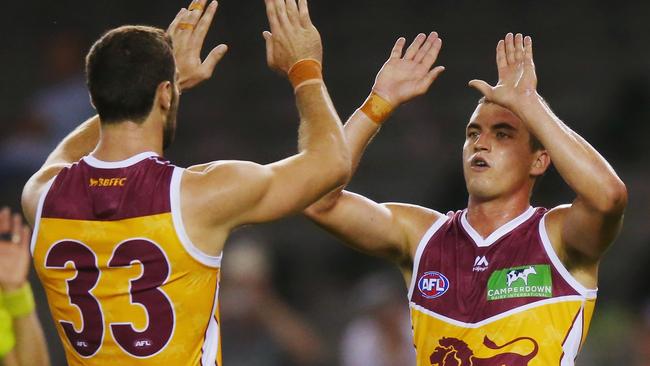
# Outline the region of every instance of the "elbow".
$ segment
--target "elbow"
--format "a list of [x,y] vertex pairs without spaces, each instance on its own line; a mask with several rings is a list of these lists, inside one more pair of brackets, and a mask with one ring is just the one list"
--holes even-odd
[[597,208],[600,211],[605,214],[609,214],[618,215],[622,214],[627,206],[628,200],[628,193],[625,184],[617,177],[615,177],[614,181],[607,184],[602,194],[600,202]]
[[351,166],[350,159],[346,157],[347,158],[341,159],[336,164],[336,168],[333,169],[333,178],[335,178],[335,187],[339,187],[347,185],[351,177]]
[[323,164],[322,169],[327,173],[331,180],[330,183],[333,188],[343,186],[349,182],[352,173],[351,166],[351,160],[348,148],[344,139],[342,144],[334,144],[330,152],[327,154],[329,158],[327,164]]

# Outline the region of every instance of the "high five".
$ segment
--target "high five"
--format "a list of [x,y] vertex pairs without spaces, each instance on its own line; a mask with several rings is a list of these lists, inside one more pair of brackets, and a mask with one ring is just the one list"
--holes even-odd
[[[469,197],[467,209],[446,214],[419,206],[395,203],[379,204],[351,192],[334,192],[305,211],[311,219],[356,249],[390,259],[399,266],[409,287],[409,297],[418,365],[446,366],[471,364],[498,365],[572,365],[585,338],[595,303],[598,265],[604,252],[619,232],[627,199],[626,188],[605,159],[583,139],[560,120],[536,91],[537,84],[530,37],[509,34],[497,44],[498,83],[494,88],[477,79],[469,83],[484,94],[467,125],[463,154],[463,169]],[[380,80],[406,79],[402,74],[381,75],[391,70],[386,67],[379,73],[373,92],[385,95],[380,101],[370,98],[361,109],[366,118],[357,114],[346,124],[345,131],[355,168],[364,149],[392,108],[420,93],[412,92],[388,102],[391,91],[399,90],[397,81],[381,88]],[[564,180],[578,196],[573,203],[550,210],[530,207],[530,198],[536,181],[547,169],[552,160]],[[412,56],[426,50],[434,50],[434,60],[440,45],[432,34],[423,44],[424,35],[419,35],[401,60],[391,57],[390,62],[406,67]]]

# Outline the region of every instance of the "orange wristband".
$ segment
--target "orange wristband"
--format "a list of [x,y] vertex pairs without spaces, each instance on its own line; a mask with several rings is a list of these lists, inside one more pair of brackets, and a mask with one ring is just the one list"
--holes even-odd
[[294,88],[294,92],[303,86],[317,83],[321,83],[323,79],[322,74],[322,66],[320,62],[314,59],[304,59],[297,62],[289,69],[288,76],[291,83]]
[[377,124],[382,124],[390,115],[394,109],[392,105],[385,99],[380,96],[373,91],[366,100],[360,109],[367,116],[374,122]]

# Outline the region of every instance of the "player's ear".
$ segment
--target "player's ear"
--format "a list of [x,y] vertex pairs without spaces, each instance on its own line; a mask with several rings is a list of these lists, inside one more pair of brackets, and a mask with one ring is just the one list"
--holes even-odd
[[534,152],[534,158],[530,174],[533,176],[540,176],[544,174],[548,168],[551,163],[550,155],[548,153],[546,149],[541,149]]
[[159,105],[161,109],[166,110],[170,109],[172,104],[174,89],[173,91],[174,85],[169,81],[163,81],[158,85],[155,98],[155,102]]

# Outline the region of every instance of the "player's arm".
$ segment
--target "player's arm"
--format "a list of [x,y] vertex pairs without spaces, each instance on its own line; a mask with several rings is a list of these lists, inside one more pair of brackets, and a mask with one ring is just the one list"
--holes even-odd
[[469,83],[478,89],[486,96],[487,100],[501,105],[513,111],[542,143],[553,161],[558,172],[576,194],[576,198],[570,206],[561,206],[553,211],[548,216],[547,228],[561,257],[572,264],[595,265],[603,253],[619,233],[627,200],[626,187],[606,160],[587,142],[559,119],[536,91],[537,82],[532,52],[532,41],[530,37],[508,34],[505,41],[500,41],[497,47],[497,61],[499,69],[508,69],[512,71],[512,77],[493,88],[483,81],[473,81]]
[[295,89],[296,102],[300,117],[298,153],[283,160],[266,165],[236,161],[214,163],[190,168],[183,178],[183,192],[191,192],[183,197],[183,216],[188,217],[198,208],[203,214],[196,220],[205,220],[203,227],[224,227],[230,229],[246,224],[271,221],[300,211],[323,195],[345,182],[349,173],[349,158],[339,118],[333,106],[321,76],[322,46],[319,33],[310,20],[306,1],[284,0],[266,0],[266,6],[271,32],[265,32],[268,65],[274,70],[289,77]]
[[23,224],[22,217],[18,214],[11,215],[10,210],[5,207],[0,212],[0,289],[2,290],[3,304],[0,305],[12,317],[13,336],[15,340],[15,345],[11,353],[5,360],[7,365],[30,366],[44,366],[49,365],[49,357],[45,339],[40,323],[35,310],[33,297],[28,281],[28,277],[30,258],[29,250],[30,234],[29,228]]
[[363,196],[344,190],[330,208],[317,212],[311,212],[307,214],[316,224],[333,234],[352,248],[367,254],[388,259],[399,264],[408,263],[413,258],[419,242],[426,231],[434,222],[444,216],[438,212],[418,206],[400,203],[377,203]]
[[[184,8],[179,12],[169,27],[168,32],[173,40],[174,48],[174,55],[178,70],[179,86],[181,90],[187,90],[210,78],[216,66],[227,50],[226,45],[219,45],[210,52],[205,61],[201,61],[200,54],[203,42],[217,9],[217,3],[213,2],[205,9],[207,0],[198,0],[192,2],[191,6],[197,10],[190,11]],[[93,151],[98,143],[100,135],[100,116],[95,115],[80,125],[61,141],[48,157],[45,163],[28,181],[23,189],[22,200],[23,211],[28,221],[33,224],[34,219],[39,199],[44,188],[48,181],[58,174],[60,170],[79,160]],[[182,31],[178,30],[180,23],[191,24],[196,24],[195,28]]]
[[[432,32],[427,36],[421,32],[404,53],[406,39],[402,37],[398,38],[387,60],[378,73],[370,95],[363,105],[352,114],[344,126],[344,131],[348,147],[350,151],[352,176],[356,170],[366,148],[388,118],[397,107],[421,95],[425,94],[436,79],[444,70],[443,66],[432,67],[436,60],[442,46],[442,40],[436,32]],[[316,212],[325,210],[332,206],[343,190],[343,186],[327,195],[310,207],[306,213],[311,217]]]
[[[412,256],[421,237],[430,225],[442,215],[437,212],[413,205],[390,203],[379,204],[358,194],[345,191],[341,188],[329,194],[307,209],[305,213],[310,219],[339,238],[348,245],[365,253],[390,259],[399,262]],[[351,116],[344,127],[347,143],[350,149],[353,173],[357,167],[365,149],[394,108],[426,92],[437,77],[444,69],[441,65],[431,69],[442,46],[442,41],[434,31],[428,37],[423,34],[418,35],[404,54],[405,39],[400,37],[393,48],[389,57],[377,76],[370,96],[364,105]]]

